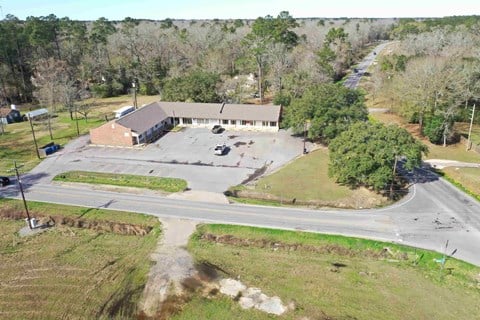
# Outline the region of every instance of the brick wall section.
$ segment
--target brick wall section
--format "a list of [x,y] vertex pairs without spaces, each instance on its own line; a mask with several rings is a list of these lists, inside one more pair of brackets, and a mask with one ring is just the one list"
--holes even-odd
[[97,128],[90,130],[90,139],[92,144],[100,145],[121,146],[133,146],[132,138],[132,134],[131,129],[125,127],[120,125],[114,121],[111,121]]

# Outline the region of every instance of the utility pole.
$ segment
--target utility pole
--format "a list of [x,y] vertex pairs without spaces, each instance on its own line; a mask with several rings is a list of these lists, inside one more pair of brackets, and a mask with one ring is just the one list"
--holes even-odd
[[29,115],[28,117],[31,128],[33,139],[35,145],[35,149],[38,159],[40,159],[40,155],[38,149],[38,145],[36,139],[33,125],[32,120],[32,119]]
[[471,119],[470,124],[468,136],[466,151],[470,150],[471,146],[471,134],[473,123],[475,111],[475,107],[476,105],[474,103],[473,107]]
[[390,187],[390,199],[393,199],[393,186],[395,181],[397,165],[398,159],[397,161],[397,156],[395,153],[394,161],[392,177],[392,181]]
[[76,124],[77,136],[81,135],[78,133],[80,133],[79,130],[78,118],[77,107],[79,106],[75,105],[75,118]]
[[53,139],[53,135],[51,125],[51,115],[52,114],[48,113],[48,127],[51,140],[53,141],[54,137]]
[[23,166],[18,167],[16,161],[14,161],[14,167],[12,170],[16,171],[15,172],[19,188],[22,198],[24,205],[25,210],[27,217],[27,223],[30,229],[33,229],[32,226],[30,215],[28,209],[28,208],[24,194],[23,187],[20,178],[19,171],[17,170]]
[[305,120],[304,125],[304,129],[303,146],[303,154],[306,154],[307,153],[306,144],[307,126],[307,124]]
[[132,83],[133,94],[134,98],[134,107],[135,109],[139,108],[137,106],[137,96],[136,89],[137,91],[136,86],[136,81],[135,79]]

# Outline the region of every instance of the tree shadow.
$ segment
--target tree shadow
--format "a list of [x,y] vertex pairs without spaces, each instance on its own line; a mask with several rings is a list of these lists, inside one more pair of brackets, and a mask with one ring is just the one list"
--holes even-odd
[[[6,186],[0,188],[0,198],[16,197],[20,196],[20,190],[17,179],[14,175],[13,177],[10,177],[10,184]],[[47,174],[42,172],[43,173],[29,174],[21,175],[21,182],[24,192],[28,190],[42,179],[48,176]]]
[[403,164],[399,168],[399,172],[408,182],[410,184],[426,183],[433,182],[439,180],[441,174],[435,168],[428,164],[423,164],[423,166],[419,168],[416,168],[411,171],[404,169]]

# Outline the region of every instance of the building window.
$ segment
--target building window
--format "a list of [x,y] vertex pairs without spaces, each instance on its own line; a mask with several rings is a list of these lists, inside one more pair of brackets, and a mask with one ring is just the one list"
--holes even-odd
[[268,121],[262,121],[262,126],[264,127],[268,126]]
[[247,121],[246,120],[242,120],[241,123],[241,125],[246,126],[247,125]]
[[230,124],[232,125],[236,125],[236,120],[230,120]]
[[183,124],[192,124],[192,118],[183,118]]
[[197,124],[204,124],[205,123],[205,119],[197,119]]
[[270,126],[273,127],[277,126],[277,122],[272,121],[271,123],[270,121]]
[[222,120],[222,124],[227,125],[229,124],[229,120]]

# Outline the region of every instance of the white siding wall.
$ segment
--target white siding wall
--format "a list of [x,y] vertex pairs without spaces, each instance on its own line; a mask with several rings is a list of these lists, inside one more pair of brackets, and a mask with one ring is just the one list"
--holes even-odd
[[258,121],[260,120],[252,121],[246,121],[245,124],[242,124],[242,120],[229,120],[228,124],[224,124],[222,120],[216,119],[200,119],[192,118],[192,124],[187,124],[183,122],[183,118],[180,118],[180,125],[187,127],[202,128],[210,128],[215,125],[219,124],[223,127],[228,130],[239,130],[256,131],[277,132],[279,129],[277,121],[275,126],[271,126],[269,121]]

